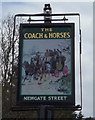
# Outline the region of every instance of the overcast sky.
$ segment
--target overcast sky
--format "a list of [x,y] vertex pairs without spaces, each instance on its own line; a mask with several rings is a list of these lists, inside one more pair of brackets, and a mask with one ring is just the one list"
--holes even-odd
[[[27,2],[16,2],[18,1],[24,1],[22,0],[14,0],[15,2],[6,2],[6,0],[3,0],[2,3],[2,15],[4,19],[9,13],[13,14],[24,13],[42,13],[43,11],[44,4],[46,4],[50,3],[52,8],[52,12],[55,13],[80,13],[81,19],[82,38],[82,70],[83,88],[83,115],[86,117],[93,116],[93,4],[91,1],[93,0],[88,0],[91,2],[87,2],[87,0],[84,0],[84,2],[69,2],[71,1],[67,2],[48,2],[48,0],[45,0],[45,2],[30,2],[32,3]],[[76,45],[75,50],[76,50],[75,54],[76,62],[76,104],[78,104],[80,103],[79,96],[79,46],[78,48],[79,42],[79,37],[78,32],[79,34],[78,27],[78,17],[73,17],[71,18],[67,18],[71,21],[69,22],[75,22],[76,24],[76,35],[75,39]],[[56,0],[54,1],[58,1],[60,0]],[[65,0],[63,1],[67,1],[69,0]],[[30,0],[26,0],[28,1]],[[79,0],[81,1],[83,0]]]
[[[52,0],[14,0],[14,2],[52,2]],[[95,0],[64,0],[64,2],[93,2]],[[13,0],[0,0],[3,2],[13,2]],[[63,2],[63,0],[56,0],[53,2]]]

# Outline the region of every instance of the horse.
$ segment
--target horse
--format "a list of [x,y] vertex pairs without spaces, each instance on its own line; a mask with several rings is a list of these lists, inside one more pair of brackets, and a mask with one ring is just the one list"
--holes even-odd
[[34,73],[34,65],[33,64],[29,64],[29,62],[28,61],[24,61],[23,66],[25,73],[25,77],[23,82],[25,82],[25,80],[29,80],[28,76],[29,77],[31,77]]

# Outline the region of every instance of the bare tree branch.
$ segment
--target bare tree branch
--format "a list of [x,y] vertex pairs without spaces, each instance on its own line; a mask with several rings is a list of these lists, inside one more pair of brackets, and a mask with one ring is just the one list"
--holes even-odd
[[[13,40],[13,28],[14,30],[13,25],[14,25],[13,21],[14,23],[13,18],[15,18],[11,15],[8,15],[6,19],[2,21],[2,28],[0,29],[1,39],[1,56],[0,54],[1,58],[1,70],[2,82],[4,82],[4,83],[8,81],[10,81],[10,80],[12,76],[12,65],[13,67],[14,63],[12,63],[12,57],[13,43],[14,45],[14,49],[15,47],[14,52],[14,58],[15,56],[14,61],[16,64],[18,61],[17,62],[18,58],[17,60],[18,56],[18,41],[17,43],[18,39],[18,30],[16,30],[14,41]],[[17,25],[16,29],[20,28],[18,26]]]

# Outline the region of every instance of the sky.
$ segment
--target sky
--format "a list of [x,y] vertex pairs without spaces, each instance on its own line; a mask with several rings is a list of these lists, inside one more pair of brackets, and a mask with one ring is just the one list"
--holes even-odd
[[[53,2],[52,0],[14,0],[14,2]],[[64,0],[64,2],[93,2],[95,0]],[[0,0],[3,2],[13,2],[13,0]],[[54,2],[63,2],[63,0],[55,0]]]
[[[14,0],[14,2],[12,2],[8,0],[2,0],[2,2],[0,4],[1,5],[0,10],[2,7],[2,12],[0,12],[2,15],[3,20],[9,13],[12,14],[18,14],[24,13],[29,14],[38,13],[42,13],[43,11],[44,4],[46,4],[50,3],[52,8],[52,13],[80,13],[81,19],[82,38],[82,76],[83,94],[83,107],[82,112],[85,117],[93,116],[93,4],[92,0],[87,1],[87,0],[82,1],[82,0],[75,2],[71,0],[64,0],[64,2],[58,1],[60,0],[55,0],[55,2],[50,1],[46,0],[41,2],[33,2],[35,1],[30,2],[27,0],[27,2],[22,0]],[[79,30],[78,17],[71,17],[73,18],[68,18],[70,22],[75,22],[76,27],[75,28],[76,37],[75,38],[75,50],[76,74],[75,76],[76,80],[76,104],[80,104],[80,100],[79,85]]]

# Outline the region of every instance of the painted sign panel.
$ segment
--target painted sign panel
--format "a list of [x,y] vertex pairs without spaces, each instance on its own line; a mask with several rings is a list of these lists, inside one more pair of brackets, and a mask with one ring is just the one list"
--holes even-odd
[[19,69],[18,90],[18,101],[21,103],[41,104],[57,104],[70,105],[74,105],[75,103],[75,86],[74,59],[74,23],[55,23],[51,23],[47,24],[21,24],[20,27],[20,44],[19,65]]

